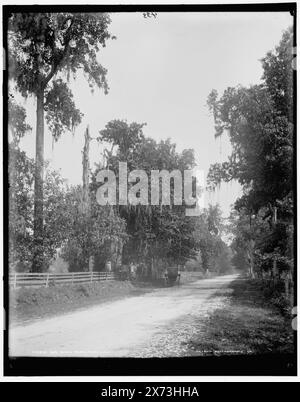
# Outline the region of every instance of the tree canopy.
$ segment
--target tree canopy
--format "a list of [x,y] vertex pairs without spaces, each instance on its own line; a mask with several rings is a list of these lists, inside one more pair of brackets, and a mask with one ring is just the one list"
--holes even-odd
[[243,186],[243,194],[235,203],[235,208],[239,213],[233,215],[235,224],[234,230],[236,237],[234,246],[236,250],[242,251],[241,241],[245,250],[251,249],[249,257],[254,268],[254,258],[263,257],[275,260],[282,258],[286,260],[285,267],[291,266],[292,254],[288,243],[291,243],[293,208],[293,146],[294,142],[293,105],[293,54],[292,50],[293,40],[292,29],[285,32],[279,45],[262,59],[263,75],[261,84],[246,88],[241,86],[226,89],[220,98],[214,89],[208,97],[208,105],[214,116],[217,137],[227,132],[232,145],[232,152],[227,161],[212,165],[208,175],[208,179],[211,187],[224,181],[236,180]]
[[91,89],[95,87],[102,88],[106,94],[108,89],[106,77],[107,71],[99,62],[97,58],[101,47],[105,46],[108,39],[113,38],[108,30],[110,23],[110,16],[105,13],[15,13],[10,16],[8,26],[8,42],[9,78],[19,92],[25,97],[32,95],[36,97],[36,109],[37,113],[36,126],[36,154],[35,163],[34,218],[35,257],[33,263],[33,269],[37,271],[42,270],[43,262],[43,212],[44,149],[44,122],[45,118],[52,136],[56,140],[66,131],[71,131],[80,124],[82,115],[75,105],[72,93],[66,82],[72,74],[74,78],[78,70],[82,71],[88,82]]

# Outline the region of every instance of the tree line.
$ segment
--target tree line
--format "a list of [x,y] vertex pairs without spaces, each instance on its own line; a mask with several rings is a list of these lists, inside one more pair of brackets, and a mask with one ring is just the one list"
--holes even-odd
[[208,177],[210,185],[214,187],[223,182],[237,180],[243,188],[243,194],[235,203],[230,219],[230,229],[234,236],[232,247],[234,253],[233,262],[236,267],[248,272],[251,277],[279,280],[284,277],[293,278],[294,260],[293,244],[294,230],[294,194],[293,190],[294,170],[294,142],[295,138],[293,93],[293,32],[291,28],[284,32],[279,45],[262,59],[263,76],[260,84],[247,87],[228,87],[220,97],[214,89],[208,97],[208,105],[214,116],[216,133],[216,138],[228,132],[233,150],[227,161],[211,165]]
[[[44,215],[43,240],[41,247],[43,262],[43,271],[48,269],[58,249],[64,260],[68,262],[70,271],[87,271],[89,267],[89,258],[93,255],[95,270],[105,270],[105,262],[110,260],[114,269],[119,269],[124,265],[132,263],[143,266],[144,276],[157,277],[168,266],[192,264],[194,269],[219,273],[231,269],[230,260],[231,256],[229,247],[222,241],[223,222],[219,206],[211,206],[198,217],[186,217],[185,212],[185,205],[175,205],[172,201],[170,206],[159,205],[155,206],[135,205],[109,205],[101,206],[97,203],[96,194],[99,184],[96,180],[99,169],[109,167],[118,175],[118,162],[124,150],[117,145],[115,154],[107,156],[105,162],[99,163],[92,169],[88,190],[89,198],[89,211],[84,206],[82,185],[70,186],[49,164],[45,163],[45,178],[43,184],[44,199],[43,204]],[[16,271],[32,271],[34,256],[34,187],[35,161],[31,159],[15,144],[10,144],[10,179],[9,204],[10,262]],[[115,137],[122,141],[122,136],[129,140],[130,145],[125,151],[128,157],[129,168],[133,167],[148,170],[155,168],[169,170],[180,167],[185,169],[194,165],[194,155],[192,150],[185,150],[180,153],[176,152],[176,146],[169,140],[157,142],[140,132],[140,141],[130,141],[131,135],[137,135],[131,125],[124,121],[112,121],[107,126],[117,128],[121,125],[123,130]],[[107,128],[99,132],[99,140],[108,139],[104,134]],[[136,129],[140,131],[140,125],[135,124]],[[171,194],[173,188],[171,180]]]
[[[177,153],[176,146],[169,140],[157,142],[143,134],[143,124],[114,119],[98,132],[97,140],[105,146],[105,159],[91,170],[88,186],[85,178],[82,186],[68,186],[61,176],[50,167],[44,159],[44,124],[46,123],[55,141],[68,131],[74,130],[81,122],[82,114],[76,107],[68,82],[68,77],[71,73],[75,79],[79,70],[83,71],[91,88],[98,87],[106,93],[109,89],[107,81],[107,70],[98,62],[98,55],[109,40],[116,38],[109,32],[110,18],[109,14],[75,13],[29,13],[10,15],[8,36],[9,80],[10,95],[8,100],[9,124],[12,140],[9,146],[9,205],[10,265],[17,270],[40,272],[48,269],[58,249],[72,271],[84,271],[89,269],[89,261],[93,256],[96,269],[103,269],[106,260],[110,260],[115,269],[131,262],[142,265],[147,276],[155,276],[168,265],[183,265],[195,258],[203,270],[221,271],[230,267],[230,250],[221,238],[222,232],[221,211],[216,207],[211,206],[198,218],[185,216],[185,205],[157,206],[128,205],[108,206],[99,206],[96,201],[97,182],[96,178],[98,170],[109,167],[118,175],[117,166],[119,161],[126,161],[129,170],[142,169],[149,173],[152,169],[181,170],[190,169],[195,165],[194,152],[189,149]],[[33,96],[37,99],[36,140],[36,160],[29,159],[19,146],[20,139],[25,135],[32,135],[26,120],[26,110],[16,103],[13,92],[18,90],[24,97]],[[145,18],[154,16],[146,13]],[[221,260],[229,262],[222,265]]]

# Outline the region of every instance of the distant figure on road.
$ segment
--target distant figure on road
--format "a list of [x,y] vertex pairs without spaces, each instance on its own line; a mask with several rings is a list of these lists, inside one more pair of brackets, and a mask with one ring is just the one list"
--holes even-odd
[[105,268],[106,272],[111,273],[112,272],[111,261],[108,260],[105,265]]
[[132,261],[129,266],[129,271],[130,279],[136,279],[137,267]]

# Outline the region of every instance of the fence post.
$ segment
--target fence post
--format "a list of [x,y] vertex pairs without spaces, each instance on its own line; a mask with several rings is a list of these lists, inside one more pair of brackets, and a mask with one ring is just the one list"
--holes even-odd
[[47,274],[46,283],[46,287],[48,287],[49,277],[49,273]]
[[14,289],[16,289],[17,279],[17,273],[15,273],[14,276],[14,286],[13,284]]
[[72,273],[72,282],[71,282],[73,285],[74,281],[74,273]]
[[91,276],[91,283],[93,280],[93,272],[94,271],[90,272]]

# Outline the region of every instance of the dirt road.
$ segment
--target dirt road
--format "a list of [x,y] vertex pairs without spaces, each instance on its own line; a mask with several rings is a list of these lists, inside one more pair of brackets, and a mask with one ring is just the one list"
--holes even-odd
[[226,294],[226,289],[237,276],[232,275],[197,281],[192,283],[158,290],[144,295],[101,305],[64,315],[39,321],[28,325],[11,328],[9,335],[9,356],[31,356],[116,357],[139,356],[143,357],[152,356],[182,356],[189,354],[183,345],[201,324],[201,319],[206,317],[223,304],[224,298],[219,292],[221,288]]

